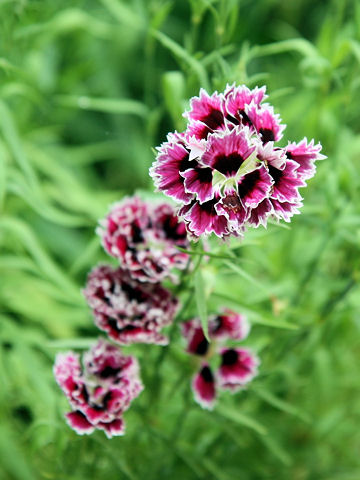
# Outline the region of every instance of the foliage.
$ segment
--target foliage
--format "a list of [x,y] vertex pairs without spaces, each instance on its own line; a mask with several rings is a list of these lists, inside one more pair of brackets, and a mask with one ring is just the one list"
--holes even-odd
[[[60,3],[47,0],[5,0],[0,2],[0,211],[0,335],[0,477],[7,480],[108,478],[113,479],[205,478],[353,480],[360,478],[359,446],[358,349],[360,295],[358,290],[360,225],[359,198],[360,119],[358,112],[360,45],[360,5],[354,0],[282,2],[278,0],[147,0],[65,0]],[[183,318],[225,305],[246,313],[253,324],[252,340],[262,360],[260,374],[247,390],[233,397],[226,397],[212,414],[194,404],[188,383],[193,369],[179,341],[168,348],[142,345],[126,349],[140,357],[146,389],[127,413],[127,436],[109,441],[99,431],[90,437],[77,437],[62,420],[67,405],[51,374],[54,355],[59,350],[87,347],[97,332],[81,293],[87,271],[105,257],[94,234],[97,219],[105,215],[108,204],[139,188],[145,196],[153,189],[147,171],[153,160],[152,148],[163,141],[167,132],[183,128],[181,113],[201,87],[221,90],[232,81],[252,86],[266,84],[273,104],[287,125],[286,137],[299,141],[305,136],[321,142],[328,159],[318,165],[318,173],[304,193],[305,207],[288,229],[276,225],[248,232],[244,241],[213,242],[211,263],[199,262],[198,283],[184,302]],[[202,256],[201,248],[193,256]]]

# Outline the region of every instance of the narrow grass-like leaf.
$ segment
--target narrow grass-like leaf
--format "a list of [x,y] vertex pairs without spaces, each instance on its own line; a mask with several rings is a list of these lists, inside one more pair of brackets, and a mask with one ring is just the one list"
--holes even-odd
[[72,298],[79,299],[78,287],[69,279],[53,261],[41,245],[34,234],[28,226],[15,218],[4,217],[0,219],[0,228],[4,228],[13,233],[22,243],[26,249],[30,252],[34,259],[38,264],[43,273],[62,288],[64,288]]
[[83,96],[62,95],[55,98],[60,105],[74,108],[78,108],[84,110],[97,111],[116,114],[133,114],[144,118],[148,113],[148,109],[144,104],[136,100],[124,99],[98,98]]
[[274,456],[278,458],[284,465],[288,467],[292,465],[292,459],[291,457],[285,449],[276,442],[273,435],[265,435],[260,437],[261,440]]
[[6,165],[7,153],[1,141],[0,144],[0,212],[2,212],[5,199],[6,191],[7,170]]
[[306,57],[319,57],[319,54],[315,46],[310,42],[305,39],[301,38],[296,38],[259,46],[253,46],[248,55],[252,58],[263,56],[278,54],[286,52],[296,51],[300,53]]
[[125,4],[117,0],[101,0],[101,2],[116,19],[118,21],[126,25],[127,25],[136,30],[141,30],[144,26],[144,18],[137,14],[130,8]]
[[176,57],[186,62],[196,74],[199,80],[200,85],[205,89],[209,90],[209,83],[206,71],[202,64],[193,57],[181,46],[169,37],[163,33],[157,30],[151,30],[151,34],[166,48],[170,50]]
[[184,120],[182,116],[183,108],[183,102],[185,91],[185,81],[184,76],[181,72],[175,71],[167,72],[163,75],[163,89],[166,107],[171,116],[171,117],[176,129],[180,131],[184,129],[185,124]]
[[0,101],[0,131],[2,131],[3,136],[9,147],[9,148],[20,167],[32,186],[36,188],[38,184],[36,176],[34,171],[24,152],[15,124],[14,120],[10,111],[4,102]]
[[39,273],[36,264],[29,258],[25,256],[17,255],[2,255],[0,258],[0,268],[13,270],[14,269],[28,271],[32,273]]
[[238,424],[249,428],[254,431],[260,435],[267,435],[267,429],[261,424],[257,421],[250,417],[240,412],[240,408],[236,409],[227,405],[220,403],[217,407],[215,411],[223,417],[233,421]]
[[90,224],[90,220],[79,216],[70,214],[55,207],[48,202],[48,198],[44,196],[37,190],[30,189],[26,184],[24,180],[18,176],[16,181],[9,182],[8,189],[13,193],[19,196],[27,203],[41,216],[55,223],[66,226],[85,226]]
[[36,23],[18,28],[15,34],[15,38],[19,39],[42,35],[51,37],[78,30],[84,30],[97,37],[108,39],[116,32],[114,26],[101,21],[93,17],[82,10],[74,8],[70,8],[63,11],[61,11],[48,22]]
[[231,270],[232,270],[246,280],[259,287],[265,290],[267,290],[263,285],[262,283],[257,280],[236,264],[235,263],[231,263],[228,261],[225,262],[225,265]]
[[269,391],[258,387],[252,389],[256,394],[266,402],[273,406],[273,407],[290,414],[297,417],[301,419],[305,422],[309,423],[311,420],[308,414],[298,409],[298,408],[283,400],[278,398]]
[[202,457],[201,461],[205,468],[218,480],[233,480],[233,476],[231,476],[222,470],[221,466],[217,464],[208,457]]

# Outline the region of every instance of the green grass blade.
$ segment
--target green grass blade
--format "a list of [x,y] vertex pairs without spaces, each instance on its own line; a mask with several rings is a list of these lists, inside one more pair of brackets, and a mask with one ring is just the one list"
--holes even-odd
[[56,99],[59,104],[63,106],[85,110],[116,114],[130,114],[142,117],[146,117],[148,113],[147,107],[142,103],[138,101],[126,99],[98,98],[83,96],[62,95],[64,96],[57,96]]
[[249,428],[254,431],[260,435],[267,435],[267,429],[261,424],[256,420],[244,414],[239,411],[240,407],[237,409],[228,405],[223,404],[225,403],[220,403],[215,410],[219,415],[240,425]]
[[176,58],[183,60],[193,71],[197,75],[200,85],[207,90],[209,90],[209,83],[206,71],[202,64],[193,57],[181,46],[169,37],[163,33],[159,31],[155,30],[151,30],[151,34],[166,48],[170,50]]

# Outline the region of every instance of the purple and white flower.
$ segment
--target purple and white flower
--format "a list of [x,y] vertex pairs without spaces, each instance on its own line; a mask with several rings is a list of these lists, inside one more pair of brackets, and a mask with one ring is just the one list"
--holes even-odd
[[228,389],[234,392],[242,388],[252,380],[257,374],[257,368],[259,364],[259,359],[252,351],[246,348],[223,348],[220,350],[221,360],[221,364],[218,370],[218,374],[219,388]]
[[139,197],[127,198],[113,205],[110,212],[106,218],[100,222],[100,226],[97,231],[101,238],[103,246],[108,254],[120,260],[121,268],[128,270],[131,276],[139,281],[159,283],[166,277],[174,277],[172,273],[174,268],[184,269],[188,261],[188,255],[180,251],[177,247],[188,248],[187,234],[184,222],[179,221],[174,210],[170,205],[165,203],[153,205],[143,201]]
[[266,225],[269,217],[289,221],[302,205],[298,188],[306,186],[305,182],[315,174],[315,161],[326,158],[320,154],[321,145],[305,139],[298,144],[290,143],[285,147],[278,147],[285,127],[271,105],[262,102],[266,97],[264,87],[251,90],[244,86],[232,86],[227,87],[223,93],[214,92],[210,97],[202,88],[199,97],[193,97],[190,102],[190,111],[184,114],[188,120],[186,132],[169,134],[166,142],[158,148],[158,155],[150,171],[156,187],[180,204],[179,215],[184,219],[188,231],[195,237],[212,233],[220,237],[241,235],[248,226]]
[[[220,314],[211,316],[208,321],[208,330],[211,343],[206,339],[199,319],[195,318],[183,323],[181,327],[183,335],[186,341],[186,352],[201,358],[201,365],[192,381],[192,388],[196,402],[200,404],[203,408],[212,409],[216,402],[216,397],[220,390],[229,390],[234,393],[248,384],[257,374],[257,368],[260,362],[257,356],[249,348],[228,347],[223,345],[228,341],[242,341],[249,335],[250,326],[245,316],[225,308]],[[211,358],[215,361],[214,366],[209,365]]]
[[201,367],[200,371],[195,375],[192,381],[192,388],[196,402],[202,406],[203,408],[211,410],[214,406],[216,398],[216,391],[215,378],[210,367],[206,362]]
[[211,318],[209,323],[210,333],[212,338],[218,340],[228,340],[228,339],[240,341],[246,339],[250,331],[250,325],[245,315],[235,312],[229,309],[224,309],[223,312],[218,315]]
[[104,431],[108,438],[117,435],[123,435],[125,431],[125,425],[122,414],[129,408],[131,403],[143,390],[143,385],[139,376],[139,366],[137,361],[133,356],[124,356],[120,349],[103,340],[99,340],[92,348],[83,355],[83,364],[81,364],[79,355],[72,352],[58,354],[55,361],[54,370],[55,379],[66,396],[72,409],[66,416],[68,424],[79,434],[91,434],[96,428]]
[[101,265],[94,268],[89,274],[86,287],[83,291],[89,305],[92,309],[97,327],[106,332],[112,340],[120,344],[143,343],[151,343],[166,345],[169,339],[161,333],[162,328],[172,323],[175,314],[178,306],[178,300],[166,289],[157,283],[141,282],[133,279],[127,271],[120,268],[115,269],[106,265]]

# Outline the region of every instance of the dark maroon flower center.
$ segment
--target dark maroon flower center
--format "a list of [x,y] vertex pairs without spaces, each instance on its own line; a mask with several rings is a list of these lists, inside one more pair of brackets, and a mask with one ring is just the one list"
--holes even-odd
[[274,132],[270,129],[261,128],[260,127],[259,132],[261,135],[263,142],[266,143],[270,141],[274,141],[275,139]]
[[213,216],[217,216],[217,213],[215,209],[215,205],[218,201],[217,197],[213,199],[203,203],[198,207],[202,208],[200,209],[206,212],[210,215]]
[[242,118],[242,123],[245,125],[252,125],[252,123],[250,119],[247,114],[246,114],[244,110],[239,110],[238,113]]
[[138,289],[133,288],[132,286],[127,283],[122,283],[121,289],[125,292],[129,300],[135,300],[139,303],[146,301],[146,296]]
[[208,383],[212,383],[214,382],[214,378],[211,369],[208,367],[210,366],[204,366],[201,371],[200,374],[204,381]]
[[144,241],[144,237],[143,236],[142,231],[138,225],[134,222],[132,225],[132,241],[135,243],[140,243]]
[[179,164],[179,171],[182,172],[186,170],[191,168],[195,168],[198,164],[196,160],[193,160],[189,161],[189,154],[187,151],[187,153],[181,160]]
[[102,371],[101,369],[100,375],[99,373],[100,378],[105,379],[107,378],[116,376],[119,373],[120,369],[121,368],[114,368],[108,365]]
[[165,233],[166,238],[176,241],[186,240],[186,232],[185,227],[183,224],[179,224],[177,217],[173,216],[167,216],[164,221],[163,225],[163,229]]
[[211,168],[195,168],[196,173],[197,171],[198,180],[202,183],[211,183],[213,177]]
[[213,167],[221,173],[225,175],[232,175],[236,174],[244,160],[238,153],[234,152],[234,153],[227,155],[220,155],[216,156],[214,162]]
[[275,183],[276,185],[282,177],[283,175],[283,171],[276,168],[270,165],[268,166],[269,170],[269,173],[273,179]]
[[246,197],[249,193],[253,191],[256,185],[260,178],[260,174],[259,170],[254,170],[253,172],[249,173],[243,177],[242,181],[238,186],[238,190],[240,198],[242,198]]
[[196,347],[195,352],[195,354],[201,355],[205,355],[207,353],[209,345],[209,342],[205,339],[207,338],[203,338],[198,344]]
[[200,120],[207,125],[210,129],[215,130],[221,126],[222,126],[224,122],[224,118],[222,112],[214,109],[208,115],[201,119]]
[[238,353],[233,349],[228,349],[230,350],[226,350],[222,355],[222,366],[229,366],[233,365],[237,362],[238,358]]

